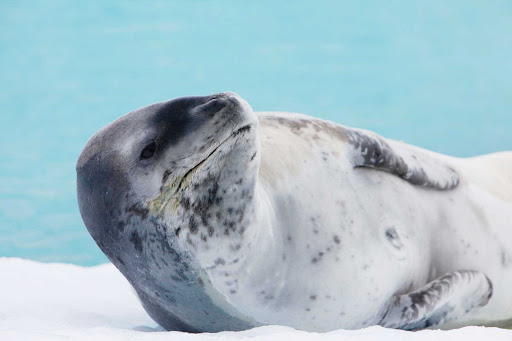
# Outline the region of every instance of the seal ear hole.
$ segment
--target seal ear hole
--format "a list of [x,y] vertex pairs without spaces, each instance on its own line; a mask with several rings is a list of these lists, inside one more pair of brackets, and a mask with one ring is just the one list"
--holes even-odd
[[391,245],[397,249],[401,249],[403,245],[403,244],[395,228],[393,227],[391,227],[386,229],[385,234],[388,240],[391,244]]
[[156,152],[156,150],[157,146],[155,141],[151,141],[148,145],[145,146],[140,155],[140,158],[143,159],[148,159],[152,157],[153,157]]

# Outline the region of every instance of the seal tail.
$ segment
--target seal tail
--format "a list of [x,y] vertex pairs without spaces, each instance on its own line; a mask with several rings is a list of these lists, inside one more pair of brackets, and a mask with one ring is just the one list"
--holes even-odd
[[386,327],[410,330],[420,329],[439,325],[458,318],[478,307],[486,305],[492,296],[492,284],[488,277],[481,272],[469,270],[462,270],[452,272],[438,278],[416,291],[408,294],[398,295],[392,297],[388,308],[379,324]]

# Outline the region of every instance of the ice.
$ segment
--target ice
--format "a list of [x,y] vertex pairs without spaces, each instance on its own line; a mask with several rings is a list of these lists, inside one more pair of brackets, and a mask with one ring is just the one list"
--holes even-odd
[[214,334],[191,334],[179,332],[168,332],[159,327],[144,311],[129,284],[113,265],[108,264],[92,267],[81,267],[68,264],[50,263],[42,263],[16,258],[0,258],[0,340],[61,340],[65,339],[78,340],[142,340],[192,340],[196,341],[211,340],[291,340],[295,341],[310,340],[385,340],[451,340],[512,340],[512,331],[497,328],[469,327],[450,331],[430,330],[411,332],[381,328],[377,326],[355,331],[340,330],[327,333],[309,333],[282,326],[266,326],[242,332],[226,332]]

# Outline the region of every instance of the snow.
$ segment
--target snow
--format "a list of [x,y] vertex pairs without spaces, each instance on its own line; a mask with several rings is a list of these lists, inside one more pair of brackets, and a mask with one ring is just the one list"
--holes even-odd
[[466,340],[512,340],[512,330],[478,327],[467,327],[451,331],[427,330],[416,332],[409,332],[382,328],[377,326],[355,331],[340,330],[327,333],[309,333],[282,326],[269,326],[257,328],[242,332],[225,332],[214,334],[191,334],[179,332],[166,332],[155,323],[144,311],[128,283],[111,263],[93,267],[81,267],[73,265],[40,263],[16,258],[0,258],[0,340],[60,340],[64,339],[81,340],[171,340],[175,341],[186,340],[202,341],[209,340],[292,340],[296,341],[309,340],[394,340]]

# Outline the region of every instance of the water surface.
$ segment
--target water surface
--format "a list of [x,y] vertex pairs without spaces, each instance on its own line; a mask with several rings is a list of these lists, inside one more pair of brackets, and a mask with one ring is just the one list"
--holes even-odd
[[464,157],[512,148],[512,1],[370,1],[345,3],[338,1],[257,1],[116,1],[3,1],[0,8],[0,255],[91,265],[107,261],[88,234],[80,218],[76,202],[74,165],[83,146],[95,131],[124,113],[151,103],[185,95],[202,95],[230,90],[242,95],[258,110],[296,111],[375,131],[387,137],[398,139],[443,153]]

